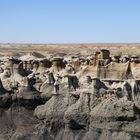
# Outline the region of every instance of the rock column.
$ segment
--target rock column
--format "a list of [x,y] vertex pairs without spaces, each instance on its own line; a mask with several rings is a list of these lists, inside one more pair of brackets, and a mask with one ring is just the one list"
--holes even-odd
[[93,78],[92,81],[92,88],[93,86],[92,92],[93,94],[97,94],[98,90],[97,89],[97,82],[98,78]]

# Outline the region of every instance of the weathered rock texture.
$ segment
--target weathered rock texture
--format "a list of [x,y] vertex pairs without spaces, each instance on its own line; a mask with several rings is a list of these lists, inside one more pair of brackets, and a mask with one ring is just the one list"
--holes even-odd
[[[140,137],[140,118],[139,98],[136,102],[128,101],[124,98],[118,100],[118,99],[114,98],[106,99],[102,101],[93,101],[97,104],[91,105],[93,99],[94,98],[90,97],[94,95],[87,93],[81,93],[80,98],[75,100],[74,97],[58,95],[53,96],[48,102],[44,105],[39,106],[35,109],[34,114],[37,118],[41,120],[43,119],[44,121],[43,127],[45,124],[47,131],[48,135],[52,136],[51,139],[58,140],[98,140],[96,139],[103,140],[131,140],[133,139],[138,140]],[[71,102],[71,104],[68,103]]]
[[140,82],[139,67],[140,59],[122,57],[110,57],[102,52],[108,52],[107,50],[103,50],[100,52],[96,52],[94,56],[84,57],[80,56],[68,58],[69,57],[59,58],[45,58],[36,54],[29,54],[19,58],[20,59],[8,58],[8,60],[1,60],[0,63],[0,140],[140,140]]

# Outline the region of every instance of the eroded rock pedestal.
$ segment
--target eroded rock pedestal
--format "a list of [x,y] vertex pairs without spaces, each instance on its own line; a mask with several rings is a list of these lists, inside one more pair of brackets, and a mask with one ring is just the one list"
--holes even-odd
[[[52,96],[45,104],[41,103],[41,98],[38,93],[33,93],[36,91],[32,91],[25,87],[20,91],[25,91],[26,88],[26,93],[23,92],[21,98],[20,96],[13,100],[12,95],[6,96],[1,96],[1,100],[10,100],[9,106],[1,106],[0,111],[0,139],[5,140],[67,140],[122,140],[139,140],[140,136],[140,99],[139,95],[134,101],[129,101],[125,96],[119,99],[114,96],[109,97],[104,99],[96,97],[93,93],[83,92],[76,94],[72,92],[69,92],[57,94],[52,94]],[[24,98],[27,92],[30,98]],[[39,96],[38,99],[34,94]]]
[[138,70],[136,76],[133,67],[139,68],[138,62],[134,66],[129,58],[127,62],[120,62],[120,59],[114,60],[110,59],[108,51],[101,50],[107,52],[107,58],[101,58],[102,52],[98,59],[93,57],[90,59],[79,57],[66,60],[63,58],[48,59],[40,60],[35,57],[28,55],[17,60],[11,59],[7,62],[1,62],[0,83],[0,140],[140,140],[140,134],[140,80],[136,78],[139,74]]

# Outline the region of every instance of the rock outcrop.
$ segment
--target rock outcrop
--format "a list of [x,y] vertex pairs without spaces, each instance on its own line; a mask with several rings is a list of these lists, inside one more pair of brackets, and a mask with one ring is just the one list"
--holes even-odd
[[[12,58],[7,61],[1,60],[0,65],[0,140],[140,140],[140,86],[139,71],[136,69],[140,66],[135,64],[132,65],[132,58],[121,59],[118,57],[110,58],[110,54],[108,50],[103,50],[100,52],[96,52],[94,56],[85,57],[80,56],[72,57],[69,59],[57,57],[55,58],[44,58],[44,57],[34,53],[23,56],[17,59]],[[133,60],[134,64],[140,62]],[[135,70],[130,71],[133,66]]]
[[[140,120],[139,116],[140,114],[138,105],[138,101],[137,99],[137,103],[130,101],[127,100],[127,98],[118,99],[113,97],[109,99],[106,99],[102,101],[98,101],[98,99],[92,97],[92,94],[88,93],[81,93],[79,98],[77,99],[70,98],[70,94],[69,96],[55,95],[44,105],[39,106],[35,109],[34,114],[37,118],[41,120],[43,119],[46,123],[42,125],[46,125],[48,135],[51,135],[53,140],[89,140],[97,140],[95,139],[104,140],[102,139],[109,140],[107,139],[114,140],[118,140],[125,139],[123,140],[139,139],[140,135],[140,123],[139,125]],[[72,101],[71,104],[68,104],[68,100]],[[94,98],[94,105],[92,105],[93,101]]]

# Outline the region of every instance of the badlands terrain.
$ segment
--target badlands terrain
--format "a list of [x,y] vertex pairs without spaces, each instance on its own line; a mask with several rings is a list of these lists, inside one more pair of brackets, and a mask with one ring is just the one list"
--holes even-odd
[[0,140],[139,140],[140,138],[140,44],[0,44]]

